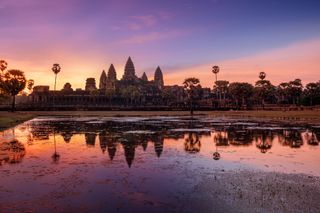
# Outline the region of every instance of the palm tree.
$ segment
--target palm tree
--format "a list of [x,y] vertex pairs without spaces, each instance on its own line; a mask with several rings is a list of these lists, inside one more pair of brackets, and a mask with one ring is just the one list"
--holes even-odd
[[266,73],[264,72],[260,72],[259,75],[260,80],[264,80],[266,77]]
[[2,77],[1,81],[0,82],[0,88],[6,93],[11,95],[12,97],[12,112],[16,111],[15,110],[15,96],[25,88],[26,84],[27,81],[23,72],[24,71],[16,70],[8,70]]
[[61,70],[61,68],[59,64],[55,63],[54,65],[53,63],[52,71],[54,72],[55,76],[54,91],[56,90],[56,83],[57,75]]
[[269,80],[265,80],[266,76],[266,73],[264,72],[260,72],[259,75],[260,80],[258,80],[255,84],[254,91],[254,95],[257,100],[261,103],[263,110],[264,108],[265,102],[268,101],[270,102],[274,100],[275,98],[275,88],[271,83]]
[[195,95],[194,95],[196,88],[201,87],[199,79],[192,77],[191,78],[187,78],[183,83],[185,91],[189,94],[188,95],[190,103],[190,114],[193,115],[193,100]]
[[212,71],[215,75],[215,81],[217,81],[217,74],[218,74],[220,70],[219,66],[213,66],[212,69]]
[[[212,71],[215,75],[215,86],[217,86],[217,74],[218,74],[220,70],[219,66],[213,66],[212,69]],[[219,93],[219,105],[221,101],[221,94],[219,90],[217,88],[216,91],[216,95],[217,97]]]

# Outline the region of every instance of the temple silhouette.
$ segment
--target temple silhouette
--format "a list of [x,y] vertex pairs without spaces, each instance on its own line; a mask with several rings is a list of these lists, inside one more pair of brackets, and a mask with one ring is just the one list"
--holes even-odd
[[[96,109],[112,109],[131,108],[170,109],[188,107],[187,95],[182,86],[174,85],[173,86],[165,85],[162,71],[159,65],[155,70],[153,80],[149,80],[147,75],[144,71],[141,77],[137,77],[135,66],[130,56],[125,65],[123,77],[118,81],[117,72],[113,64],[111,64],[107,72],[103,70],[97,83],[95,78],[87,78],[85,84],[85,89],[73,89],[71,83],[65,83],[64,87],[59,91],[51,91],[48,86],[35,86],[32,92],[24,102],[24,107],[29,107],[32,109],[49,109],[53,107],[57,108]],[[197,93],[201,94],[201,100],[204,100],[210,96],[210,88],[199,88]],[[201,106],[206,106],[206,103],[202,103]]]

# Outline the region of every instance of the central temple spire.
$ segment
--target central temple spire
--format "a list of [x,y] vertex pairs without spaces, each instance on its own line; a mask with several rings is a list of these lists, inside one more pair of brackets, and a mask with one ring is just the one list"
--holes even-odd
[[123,77],[122,79],[125,80],[135,80],[137,78],[135,74],[135,70],[134,65],[132,61],[131,57],[129,57],[126,63]]

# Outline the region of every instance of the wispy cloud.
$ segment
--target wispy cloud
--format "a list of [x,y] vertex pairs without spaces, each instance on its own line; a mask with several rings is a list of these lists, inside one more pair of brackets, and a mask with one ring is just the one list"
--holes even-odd
[[152,15],[143,15],[139,16],[133,16],[131,17],[132,23],[129,24],[129,29],[134,30],[139,30],[143,28],[149,28],[156,25],[158,18],[156,16]]
[[172,39],[177,37],[183,35],[183,32],[176,30],[172,30],[174,31],[162,32],[154,32],[139,34],[119,41],[119,42],[116,43],[121,45],[125,44],[125,45],[129,44],[142,44],[146,43],[153,42],[166,39]]

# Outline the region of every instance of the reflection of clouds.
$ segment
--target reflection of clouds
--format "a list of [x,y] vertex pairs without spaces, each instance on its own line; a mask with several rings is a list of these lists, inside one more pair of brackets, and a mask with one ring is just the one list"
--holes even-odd
[[25,149],[24,145],[17,140],[15,140],[8,142],[4,142],[0,143],[0,165],[4,163],[12,163],[12,164],[16,163],[20,163],[25,155],[26,152]]

